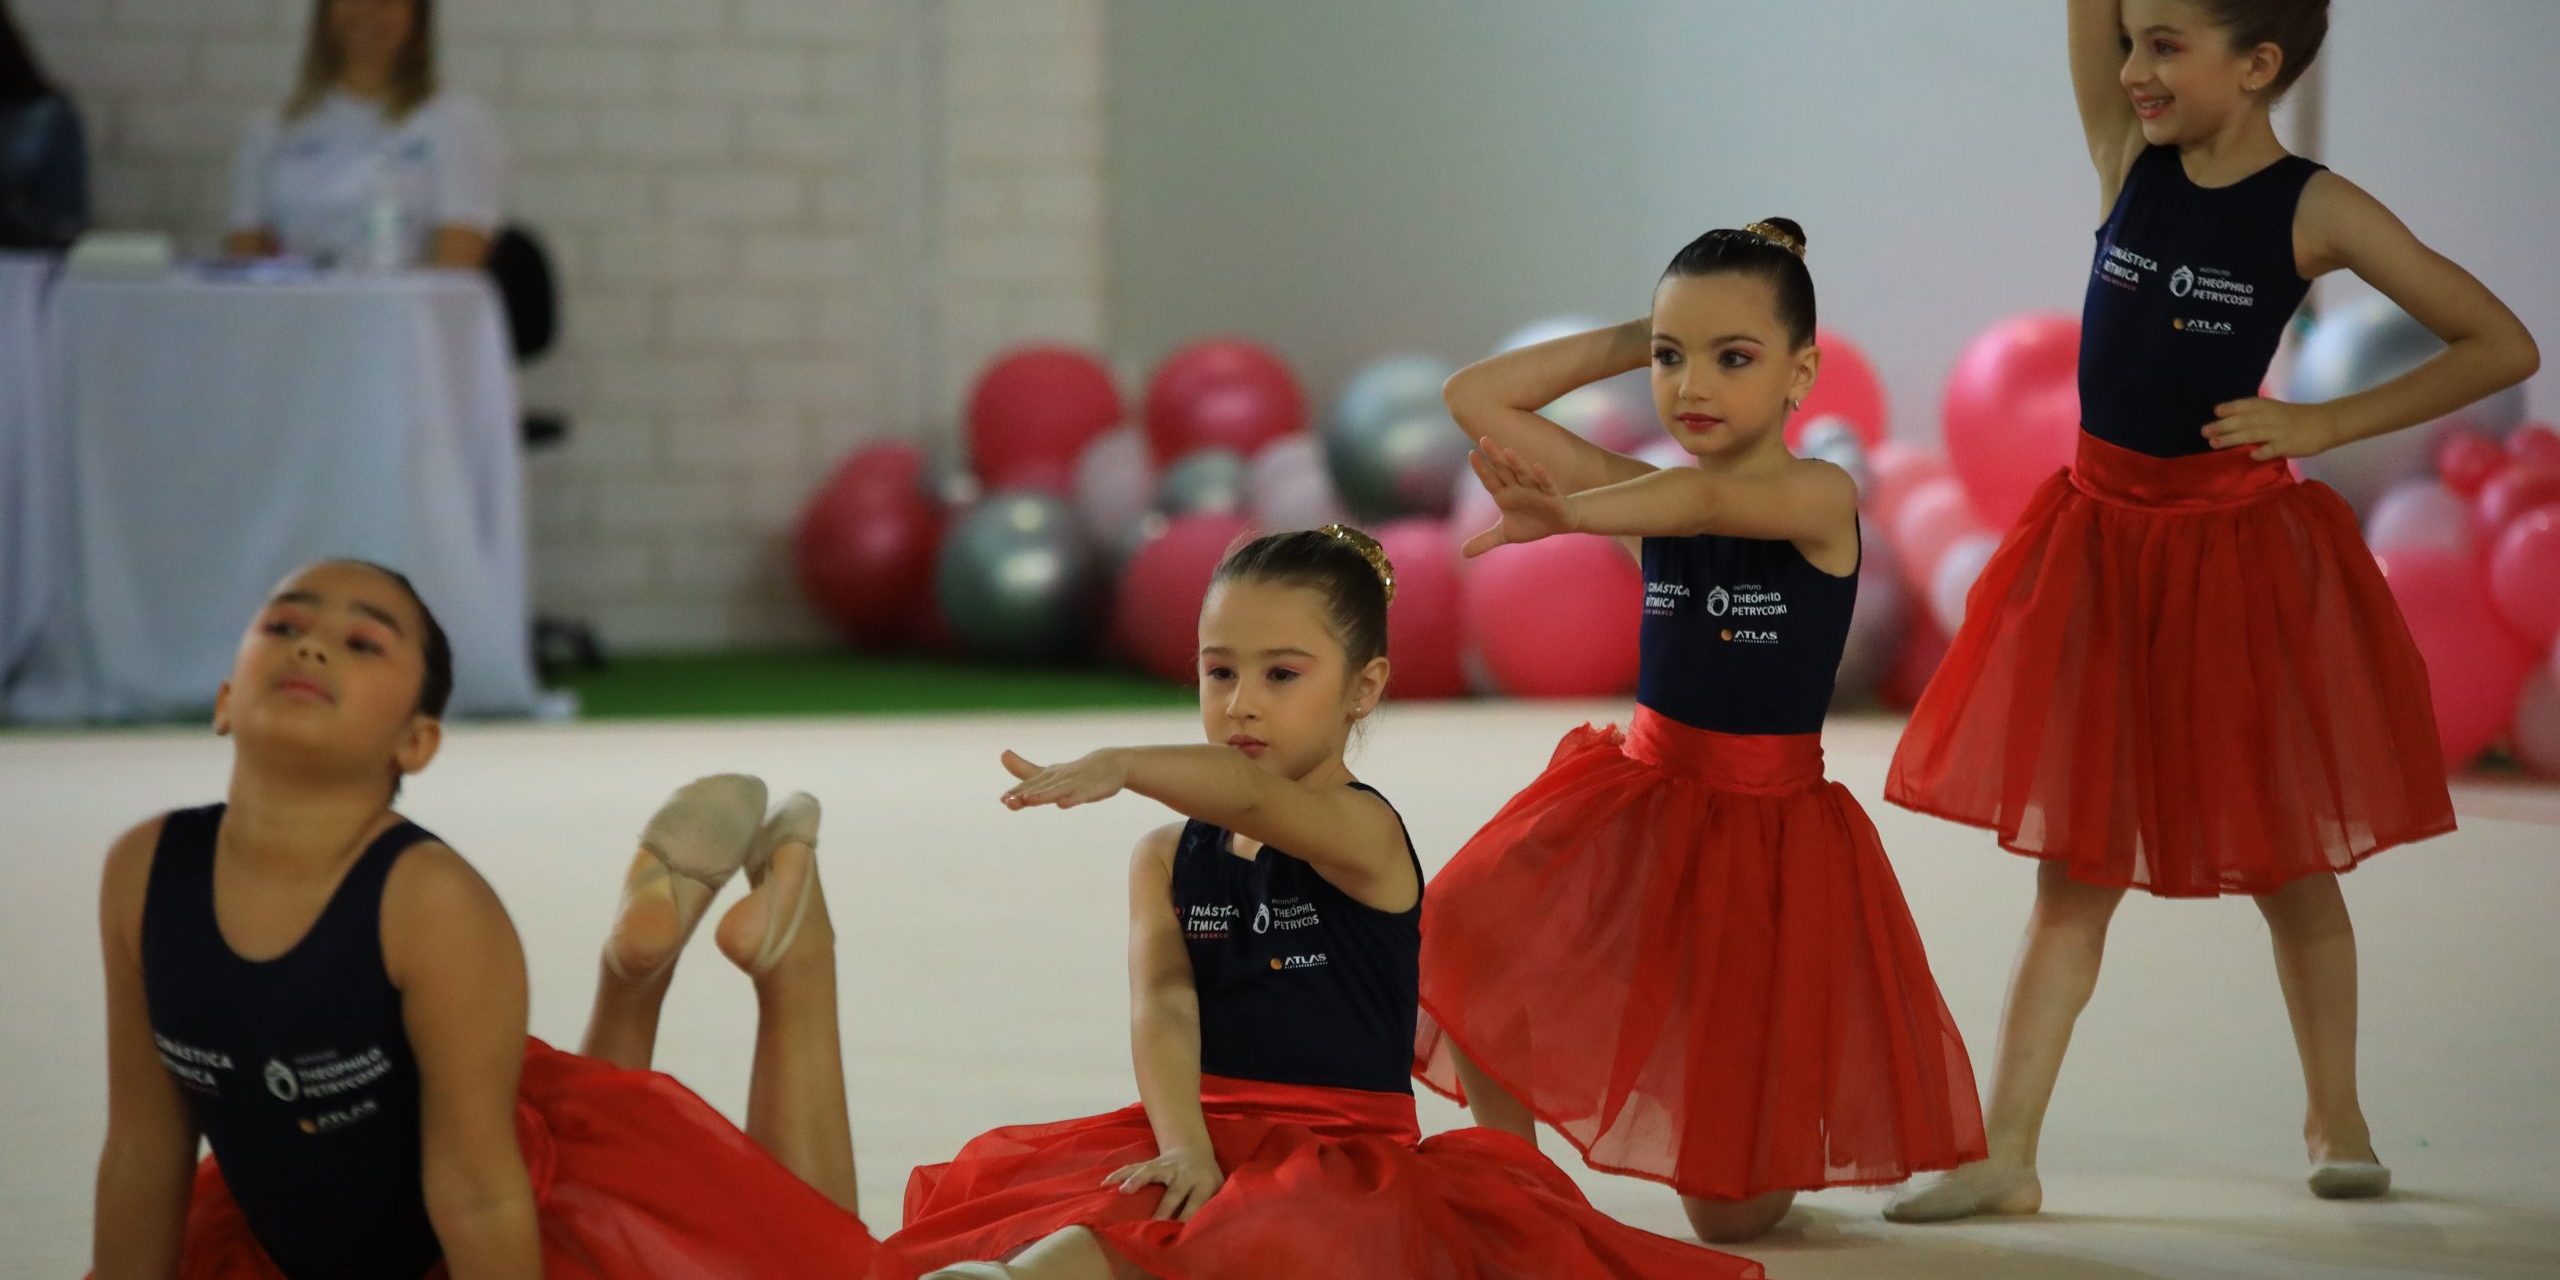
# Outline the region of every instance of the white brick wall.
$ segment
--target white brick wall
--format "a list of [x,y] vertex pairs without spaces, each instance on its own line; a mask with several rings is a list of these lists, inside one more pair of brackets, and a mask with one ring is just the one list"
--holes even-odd
[[[609,644],[629,649],[807,643],[825,634],[798,599],[788,564],[790,528],[811,487],[843,453],[871,439],[949,434],[974,371],[1000,348],[1029,339],[1104,344],[1103,0],[444,0],[440,33],[447,83],[480,96],[497,114],[512,153],[511,209],[549,239],[566,287],[563,347],[525,380],[528,402],[574,416],[570,444],[528,465],[538,606],[596,621]],[[226,213],[229,154],[244,121],[285,94],[311,0],[12,0],[13,10],[90,119],[98,200],[108,224],[176,229],[192,248],[210,247]]]
[[[1043,337],[1104,346],[1103,21],[1101,0],[1053,0],[1032,5],[1009,0],[945,0],[940,5],[942,199],[935,210],[938,288],[948,301],[936,390],[943,403],[958,403],[976,370],[1001,349],[1028,338]],[[1091,193],[1090,207],[1066,207],[1061,197],[1078,187]]]

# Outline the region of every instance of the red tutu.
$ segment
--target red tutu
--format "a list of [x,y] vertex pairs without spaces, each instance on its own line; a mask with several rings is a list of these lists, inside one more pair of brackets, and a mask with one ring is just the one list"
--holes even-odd
[[1601,1169],[1665,1182],[1692,1198],[1739,1199],[1779,1190],[1890,1183],[1985,1155],[1985,1142],[1970,1064],[1873,826],[1845,789],[1823,780],[1819,736],[1743,737],[1698,730],[1639,707],[1630,734],[1584,727],[1566,736],[1545,773],[1514,798],[1432,881],[1425,922],[1416,1075],[1463,1102],[1450,1048],[1457,1047]]
[[1746,1280],[1764,1275],[1759,1264],[1627,1227],[1594,1209],[1565,1175],[1528,1145],[1507,1135],[1474,1128],[1420,1140],[1409,1095],[1270,1084],[1203,1076],[1202,1101],[1224,1184],[1188,1223],[1149,1220],[1161,1197],[1153,1188],[1127,1194],[1098,1185],[1109,1172],[1159,1154],[1141,1106],[1080,1120],[998,1129],[971,1141],[949,1164],[917,1168],[908,1187],[905,1227],[888,1243],[925,1266],[999,1258],[1070,1225],[1090,1227],[1115,1253],[1161,1280]]
[[[538,1200],[545,1276],[621,1280],[738,1280],[749,1277],[851,1276],[860,1280],[914,1280],[919,1271],[881,1247],[859,1221],[798,1179],[695,1094],[665,1074],[625,1070],[562,1052],[529,1037],[517,1110],[518,1134]],[[212,1158],[200,1164],[186,1226],[180,1280],[286,1280],[255,1239]]]
[[2175,896],[2267,893],[2302,875],[2342,872],[2391,846],[2455,827],[2422,661],[2348,506],[2325,485],[2297,483],[2283,462],[2252,462],[2243,450],[2157,459],[2082,434],[2075,466],[2047,482],[1970,591],[1965,620],[1900,743],[1886,789],[1893,804],[1994,830],[2008,850],[2061,862],[2075,879]]

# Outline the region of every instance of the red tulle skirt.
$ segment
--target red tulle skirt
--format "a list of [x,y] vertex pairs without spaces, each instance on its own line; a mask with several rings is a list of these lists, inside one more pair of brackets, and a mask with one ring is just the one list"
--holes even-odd
[[926,1267],[973,1259],[998,1259],[1070,1225],[1088,1226],[1115,1253],[1160,1280],[1745,1280],[1764,1275],[1757,1263],[1626,1227],[1593,1208],[1565,1175],[1524,1141],[1475,1128],[1420,1139],[1410,1095],[1272,1084],[1203,1076],[1202,1101],[1224,1184],[1188,1222],[1152,1221],[1160,1189],[1124,1193],[1098,1185],[1108,1173],[1159,1154],[1142,1107],[1066,1122],[997,1129],[972,1141],[949,1163],[914,1170],[905,1205],[905,1226],[888,1244]]
[[2422,660],[2347,504],[2324,485],[2298,483],[2283,462],[2252,462],[2243,450],[2157,459],[2082,434],[2074,467],[2046,482],[1969,593],[1964,622],[1915,712],[1891,766],[1886,798],[1905,807],[1993,830],[2008,850],[2060,862],[2074,879],[2174,896],[2266,893],[2304,875],[2342,872],[2390,846],[2443,833],[2455,826]]
[[1423,932],[1422,1007],[1415,1073],[1431,1087],[1463,1101],[1453,1047],[1579,1149],[1592,1167],[1666,1182],[1688,1197],[1735,1200],[1775,1191],[1889,1183],[1986,1155],[1971,1065],[1872,823],[1845,789],[1823,779],[1819,735],[1742,736],[1700,731],[1639,707],[1629,733],[1585,727],[1566,736],[1546,771],[1502,809],[1432,881]]
[[[665,1074],[621,1069],[528,1040],[517,1111],[518,1134],[538,1200],[544,1275],[552,1280],[740,1280],[751,1277],[852,1277],[858,1280],[913,1280],[920,1272],[877,1244],[860,1221],[802,1182],[695,1094]],[[212,1158],[200,1164],[185,1230],[180,1280],[286,1280],[253,1236]]]

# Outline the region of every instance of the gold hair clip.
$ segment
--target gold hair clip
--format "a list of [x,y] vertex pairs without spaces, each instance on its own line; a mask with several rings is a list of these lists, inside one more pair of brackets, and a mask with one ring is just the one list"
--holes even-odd
[[1772,242],[1788,250],[1800,259],[1805,257],[1806,247],[1802,240],[1774,224],[1764,221],[1756,221],[1747,225],[1743,230],[1748,233]]
[[1318,531],[1349,546],[1361,555],[1370,565],[1382,584],[1387,602],[1391,605],[1395,592],[1395,578],[1392,564],[1380,544],[1370,535],[1358,529],[1339,524],[1329,524]]

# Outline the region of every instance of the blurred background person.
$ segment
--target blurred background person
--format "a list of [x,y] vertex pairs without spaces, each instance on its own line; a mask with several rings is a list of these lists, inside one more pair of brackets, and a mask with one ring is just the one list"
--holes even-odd
[[90,215],[87,149],[81,118],[67,95],[46,76],[4,0],[0,0],[0,248],[53,248],[66,245],[88,226]]
[[280,111],[253,118],[235,161],[228,253],[236,257],[293,256],[324,266],[359,265],[385,270],[418,265],[475,269],[485,264],[502,209],[503,150],[493,118],[479,102],[439,87],[433,0],[314,0],[298,83]]

